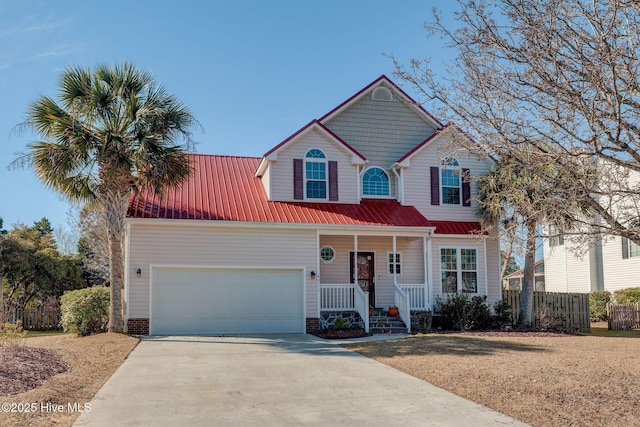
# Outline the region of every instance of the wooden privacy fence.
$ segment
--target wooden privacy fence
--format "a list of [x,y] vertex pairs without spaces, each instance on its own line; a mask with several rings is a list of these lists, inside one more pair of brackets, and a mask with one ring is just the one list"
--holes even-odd
[[[554,329],[570,331],[590,332],[589,294],[584,293],[561,293],[541,292],[537,291],[533,293],[533,303],[532,320],[534,328],[545,329]],[[512,318],[512,324],[516,325],[520,302],[520,297],[521,291],[515,290],[503,290],[503,299],[507,301],[513,309]]]
[[10,309],[7,321],[10,323],[14,323],[18,320],[22,321],[23,330],[46,330],[61,329],[60,325],[61,315],[60,308],[46,307],[38,307],[34,308],[19,309],[21,308]]
[[615,304],[607,303],[608,329],[611,330],[615,330],[640,329],[640,303]]

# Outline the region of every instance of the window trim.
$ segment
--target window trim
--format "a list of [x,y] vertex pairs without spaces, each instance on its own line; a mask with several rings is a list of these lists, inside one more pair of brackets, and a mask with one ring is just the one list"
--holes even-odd
[[[452,157],[448,157],[441,160],[439,167],[439,182],[440,204],[450,206],[463,206],[463,193],[462,184],[463,178],[462,173],[462,169],[458,160]],[[457,188],[451,185],[445,185],[443,175],[444,171],[452,171],[457,172],[458,180],[458,203],[447,203],[444,194],[444,188]],[[449,162],[454,163],[453,165],[447,163]]]
[[[453,271],[453,270],[442,269],[442,250],[455,250],[456,258],[456,293],[464,293],[472,296],[481,295],[480,288],[480,275],[479,248],[470,246],[441,246],[439,249],[439,268],[440,276],[439,274],[440,291],[441,295],[452,295],[452,293],[444,291],[443,280],[443,273]],[[475,270],[462,270],[462,250],[471,250],[475,251]],[[463,286],[463,280],[462,278],[463,272],[471,272],[475,273],[475,282],[476,292],[465,292]]]
[[[322,262],[328,264],[332,263],[335,260],[336,256],[336,252],[334,248],[329,245],[325,245],[320,248],[319,256]],[[330,249],[333,255],[331,259],[329,260],[323,259],[325,258],[321,255],[324,249]]]
[[[392,198],[391,193],[391,178],[388,172],[384,168],[377,166],[370,166],[363,171],[361,175],[361,190],[363,198]],[[387,177],[387,189],[388,191],[386,195],[366,194],[364,189],[365,187],[365,175],[370,171],[375,169],[379,170]]]
[[[637,244],[629,239],[625,237],[621,237],[622,243],[622,259],[628,259],[640,257],[640,245]],[[637,253],[633,255],[632,251]]]
[[394,272],[389,270],[392,264],[397,267],[399,267],[400,272],[395,273],[396,276],[402,276],[404,270],[403,265],[403,260],[402,251],[395,251],[396,256],[399,256],[399,261],[393,262],[395,261],[389,259],[395,253],[392,251],[387,251],[386,264],[386,268],[387,276],[394,276]]
[[[327,201],[329,196],[328,158],[323,150],[313,147],[306,151],[303,160],[303,180],[304,200],[314,200]],[[307,179],[307,167],[308,163],[315,163],[324,165],[324,180],[316,179]],[[325,182],[325,193],[324,197],[308,197],[308,188],[307,186],[309,182]],[[309,153],[315,150],[319,151],[324,157],[320,158],[314,157],[308,157]]]

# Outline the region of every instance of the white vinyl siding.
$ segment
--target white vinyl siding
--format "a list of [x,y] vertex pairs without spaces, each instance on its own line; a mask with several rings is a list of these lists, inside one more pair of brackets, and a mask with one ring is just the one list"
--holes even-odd
[[272,195],[271,194],[271,166],[269,165],[265,170],[261,178],[260,178],[268,200],[271,200]]
[[604,289],[613,292],[620,289],[632,287],[640,287],[640,257],[630,257],[626,259],[622,259],[622,246],[620,237],[615,237],[603,243],[602,251],[603,259],[603,267]]
[[[597,289],[597,272],[599,260],[594,255],[595,248],[590,248],[587,253],[577,256],[573,250],[572,252],[573,244],[571,237],[565,237],[561,245],[557,239],[544,239],[545,279],[545,291],[550,292],[564,292],[587,293]],[[621,251],[619,250],[617,255],[621,257]]]
[[[440,205],[430,205],[430,167],[440,167],[443,158],[449,157],[444,150],[451,138],[446,134],[433,140],[419,152],[410,159],[410,166],[404,170],[404,204],[416,207],[426,217],[433,220],[466,221],[478,221],[477,213],[478,205],[476,199],[478,194],[476,181],[472,180],[470,184],[471,194],[471,206],[453,205],[443,204],[441,199]],[[474,157],[466,156],[461,153],[455,153],[455,158],[459,162],[460,168],[469,169],[472,177],[484,174],[489,170],[490,160],[480,160]]]
[[304,159],[308,150],[314,148],[322,150],[326,157],[326,161],[337,161],[338,169],[338,203],[358,203],[358,174],[357,167],[351,164],[351,154],[344,151],[316,130],[311,130],[294,143],[278,152],[277,161],[270,163],[271,185],[271,200],[278,201],[294,201],[293,194],[293,159]]
[[[315,230],[250,229],[246,228],[217,227],[210,222],[202,225],[193,225],[194,221],[185,221],[165,220],[166,224],[130,224],[129,247],[134,249],[129,255],[127,276],[128,280],[127,318],[149,318],[149,270],[151,265],[172,265],[241,267],[246,266],[253,268],[270,267],[304,268],[307,272],[316,268],[317,258],[317,238]],[[310,279],[307,274],[305,291],[307,296],[306,312],[308,317],[317,317],[317,300],[316,281]],[[143,270],[140,278],[135,273],[137,267]]]

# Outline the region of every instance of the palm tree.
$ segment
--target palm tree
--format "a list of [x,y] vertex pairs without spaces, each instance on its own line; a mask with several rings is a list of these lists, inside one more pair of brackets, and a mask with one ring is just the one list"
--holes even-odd
[[479,183],[479,212],[485,227],[495,226],[499,221],[508,235],[513,240],[521,227],[526,230],[524,271],[520,301],[520,309],[518,315],[518,324],[523,326],[531,324],[534,286],[534,271],[537,231],[538,222],[544,219],[547,205],[550,201],[550,189],[537,178],[523,172],[521,168],[505,159],[498,161],[496,168],[491,170],[488,174],[478,177]]
[[[101,64],[94,68],[70,67],[62,73],[58,101],[46,96],[41,97],[29,106],[25,126],[43,139],[27,146],[28,152],[16,161],[30,164],[43,183],[73,200],[97,202],[106,218],[109,253],[109,268],[111,301],[109,331],[124,332],[122,293],[124,281],[123,240],[128,203],[133,192],[147,186],[160,193],[163,187],[179,185],[192,171],[184,150],[191,146],[191,129],[198,124],[188,109],[154,80],[151,74],[126,62],[113,66]],[[183,147],[180,140],[186,143]]]

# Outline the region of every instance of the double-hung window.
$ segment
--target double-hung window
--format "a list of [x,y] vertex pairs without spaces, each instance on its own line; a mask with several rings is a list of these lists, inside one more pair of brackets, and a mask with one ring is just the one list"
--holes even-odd
[[462,186],[461,171],[458,161],[452,158],[445,158],[441,164],[440,170],[441,196],[442,204],[459,205],[461,204],[461,190]]
[[327,199],[327,162],[325,154],[320,149],[310,149],[305,156],[305,182],[306,198],[313,199]]
[[466,248],[441,248],[440,254],[442,293],[478,293],[478,282],[477,253],[476,249]]

